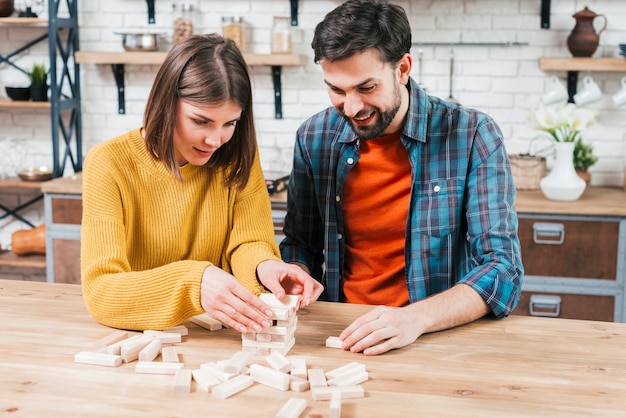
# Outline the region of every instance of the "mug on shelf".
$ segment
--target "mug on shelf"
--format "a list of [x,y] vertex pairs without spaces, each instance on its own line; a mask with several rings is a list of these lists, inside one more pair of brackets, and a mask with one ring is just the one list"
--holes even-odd
[[542,95],[541,99],[543,103],[547,105],[554,104],[560,102],[566,101],[569,97],[566,87],[562,84],[557,76],[553,75],[548,79],[548,83],[546,92]]
[[582,89],[574,95],[574,101],[576,105],[581,106],[596,102],[602,99],[602,92],[600,88],[596,83],[591,76],[585,76],[582,83],[583,85]]
[[620,82],[621,86],[620,90],[613,94],[612,98],[615,105],[616,106],[618,107],[623,105],[626,104],[626,76],[622,77],[622,78]]

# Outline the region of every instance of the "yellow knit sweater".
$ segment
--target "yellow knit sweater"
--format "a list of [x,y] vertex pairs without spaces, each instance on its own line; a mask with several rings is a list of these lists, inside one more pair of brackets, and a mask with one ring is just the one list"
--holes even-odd
[[168,172],[164,164],[152,160],[138,129],[93,147],[85,158],[83,177],[83,214],[81,234],[81,267],[83,296],[88,310],[97,321],[112,327],[135,330],[162,329],[178,324],[192,316],[203,312],[200,302],[200,285],[204,269],[213,264],[232,274],[247,288],[257,294],[264,289],[256,278],[256,266],[262,261],[270,259],[281,260],[274,236],[269,198],[257,154],[247,187],[241,191],[224,187],[222,174],[208,168],[188,165],[180,167],[185,181],[181,182]]

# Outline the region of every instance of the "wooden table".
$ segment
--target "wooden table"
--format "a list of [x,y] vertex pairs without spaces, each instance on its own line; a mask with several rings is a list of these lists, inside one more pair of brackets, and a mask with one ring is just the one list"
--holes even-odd
[[[371,378],[362,384],[366,397],[343,400],[342,417],[527,417],[624,416],[626,410],[626,324],[512,316],[504,320],[486,319],[455,329],[423,336],[411,345],[376,357],[368,357],[325,347],[326,336],[336,335],[358,315],[370,307],[319,302],[298,313],[299,320],[295,346],[288,355],[305,356],[309,367],[322,368],[327,371],[353,361],[364,362]],[[223,401],[198,390],[194,382],[190,394],[174,394],[172,387],[173,376],[136,374],[132,363],[113,368],[74,363],[73,356],[113,331],[95,322],[85,309],[79,285],[9,281],[0,281],[0,415],[15,417],[201,417],[273,417],[290,396],[305,398],[308,403],[302,417],[329,417],[329,401],[313,401],[310,392],[284,392],[257,384]],[[187,368],[198,368],[201,363],[226,359],[241,348],[240,334],[230,329],[209,332],[188,322],[189,334],[178,347]]]

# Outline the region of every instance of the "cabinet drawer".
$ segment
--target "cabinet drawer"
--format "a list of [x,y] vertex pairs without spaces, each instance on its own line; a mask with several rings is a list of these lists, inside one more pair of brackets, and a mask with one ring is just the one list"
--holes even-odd
[[53,196],[50,201],[51,201],[52,224],[63,224],[80,225],[82,220],[82,198],[75,198],[57,197]]
[[616,280],[619,233],[619,222],[611,221],[590,221],[519,218],[519,235],[522,251],[522,258],[526,275]]
[[66,239],[53,239],[54,277],[55,282],[61,283],[81,284],[80,265],[80,240]]
[[[531,309],[536,312],[534,316],[544,316],[574,319],[603,321],[614,322],[615,296],[584,295],[559,293],[527,292],[522,292],[519,304],[513,312],[514,315],[530,315]],[[530,304],[532,295],[553,296],[560,298],[560,303],[558,307],[554,305],[541,306],[536,304],[531,308]]]

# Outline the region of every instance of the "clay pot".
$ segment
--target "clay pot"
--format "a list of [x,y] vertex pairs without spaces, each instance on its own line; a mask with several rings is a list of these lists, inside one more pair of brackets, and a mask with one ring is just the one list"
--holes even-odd
[[28,230],[17,230],[12,235],[12,242],[11,249],[14,254],[19,255],[39,254],[42,255],[46,255],[46,236],[45,223],[35,228]]
[[[599,44],[599,35],[606,29],[607,23],[606,15],[597,14],[585,7],[582,11],[577,12],[573,16],[576,20],[576,25],[567,39],[567,44],[568,48],[574,57],[591,57],[596,50]],[[593,25],[595,17],[600,17],[604,18],[604,25],[597,34]]]
[[0,0],[0,17],[8,17],[12,15],[14,11],[14,0]]
[[588,187],[590,185],[591,181],[591,174],[588,170],[584,170],[576,169],[576,172],[580,178],[584,180]]

